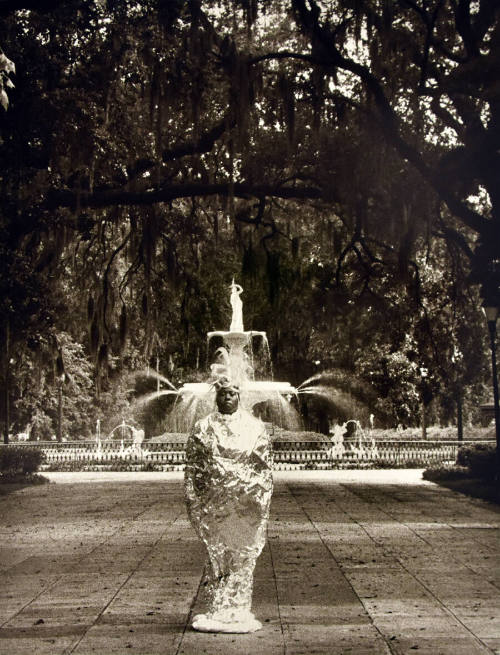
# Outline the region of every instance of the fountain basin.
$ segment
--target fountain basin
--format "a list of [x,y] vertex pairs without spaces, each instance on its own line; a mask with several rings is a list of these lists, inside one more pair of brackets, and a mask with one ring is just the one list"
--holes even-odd
[[212,331],[207,333],[208,342],[214,337],[221,337],[225,343],[234,345],[237,344],[241,344],[245,345],[254,337],[259,337],[263,339],[267,339],[266,332],[262,331],[224,331]]
[[[265,421],[287,429],[299,429],[300,423],[300,418],[294,405],[293,400],[298,392],[289,382],[245,380],[240,386],[241,394],[241,406],[249,411],[254,413]],[[213,384],[207,382],[201,383],[186,383],[179,389],[178,400],[168,418],[166,432],[184,433],[190,432],[195,422],[215,410],[215,389]]]
[[[297,390],[288,382],[260,380],[254,380],[255,371],[253,345],[260,340],[259,348],[264,358],[269,356],[269,348],[265,331],[243,330],[242,303],[239,297],[243,289],[233,281],[231,288],[231,303],[233,310],[230,329],[207,332],[207,348],[214,360],[210,367],[212,381],[224,376],[239,385],[242,407],[252,412],[268,423],[297,430],[300,422],[293,400],[297,398]],[[178,398],[168,418],[167,427],[169,432],[190,432],[196,420],[206,416],[216,408],[214,383],[210,381],[204,382],[185,383],[178,391]],[[223,343],[212,354],[210,351],[210,343],[213,338],[219,338]],[[269,375],[272,379],[272,367]]]
[[[277,381],[251,381],[244,381],[240,387],[242,394],[253,393],[269,394],[270,393],[278,393],[284,395],[294,395],[298,392],[290,383]],[[209,383],[185,383],[179,390],[178,394],[184,394],[203,395],[214,391],[213,385]]]

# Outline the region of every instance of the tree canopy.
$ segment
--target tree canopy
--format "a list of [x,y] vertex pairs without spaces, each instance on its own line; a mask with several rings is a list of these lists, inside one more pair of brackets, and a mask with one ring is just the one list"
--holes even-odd
[[[268,331],[277,369],[296,383],[315,370],[313,361],[354,372],[374,384],[386,366],[378,387],[388,397],[400,378],[390,372],[394,353],[403,353],[418,398],[436,396],[443,385],[452,396],[464,382],[478,385],[482,374],[471,362],[477,319],[477,286],[484,300],[499,302],[500,230],[500,103],[497,73],[500,56],[500,9],[494,0],[400,0],[389,4],[383,0],[234,0],[148,1],[104,0],[33,3],[11,0],[0,4],[2,32],[0,76],[10,104],[0,111],[2,204],[0,222],[4,269],[0,310],[4,338],[3,385],[7,399],[14,394],[12,351],[25,362],[41,355],[56,363],[66,334],[82,345],[94,367],[95,390],[101,392],[158,354],[180,378],[203,359],[205,332],[228,325],[227,286],[233,275],[245,286],[245,326]],[[424,385],[420,370],[433,370]],[[452,357],[466,364],[451,367]]]

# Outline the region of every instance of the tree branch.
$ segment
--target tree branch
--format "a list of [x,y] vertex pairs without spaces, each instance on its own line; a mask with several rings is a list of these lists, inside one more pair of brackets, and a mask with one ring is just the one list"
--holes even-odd
[[138,192],[121,190],[99,191],[92,193],[88,192],[62,191],[54,190],[49,192],[46,200],[41,207],[46,210],[65,207],[74,209],[87,207],[98,208],[121,205],[151,205],[156,203],[167,202],[182,198],[205,197],[220,195],[227,196],[233,191],[235,196],[242,198],[259,198],[267,196],[294,199],[320,199],[323,191],[317,187],[296,186],[292,187],[265,185],[254,186],[246,183],[239,183],[204,184],[193,183],[181,185],[166,185],[153,191]]
[[310,35],[314,50],[319,51],[332,68],[340,68],[350,72],[360,79],[366,89],[372,96],[378,110],[380,123],[388,141],[404,159],[411,163],[448,206],[451,211],[475,231],[480,232],[484,229],[488,221],[457,198],[441,179],[425,162],[420,152],[404,140],[401,135],[400,124],[400,119],[390,104],[379,81],[367,67],[343,56],[335,44],[331,30],[319,23],[319,9],[316,3],[311,0],[311,10],[307,9],[305,0],[292,0],[292,4],[304,30]]
[[[5,16],[19,10],[35,10],[43,13],[52,11],[60,8],[63,3],[59,0],[0,0],[0,16]],[[83,0],[70,0],[67,4],[74,6],[75,10],[82,7],[86,4]]]
[[480,55],[480,51],[475,34],[472,29],[470,10],[470,0],[459,0],[457,5],[455,7],[455,22],[458,34],[461,36],[463,43],[469,57],[476,57]]
[[[203,134],[196,140],[185,142],[163,151],[161,157],[164,164],[189,155],[206,153],[212,149],[215,143],[224,133],[234,125],[234,121],[230,121],[227,116],[212,128]],[[158,165],[159,161],[148,159],[140,159],[128,171],[130,178],[134,178],[143,173]]]

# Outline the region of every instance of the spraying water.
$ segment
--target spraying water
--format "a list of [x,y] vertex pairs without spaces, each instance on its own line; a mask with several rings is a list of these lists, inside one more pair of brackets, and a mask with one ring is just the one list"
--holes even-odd
[[[227,375],[240,386],[242,406],[260,417],[266,422],[290,430],[303,429],[302,421],[297,408],[299,395],[305,398],[314,396],[327,402],[333,415],[352,416],[354,411],[366,413],[365,409],[353,396],[349,389],[353,381],[345,372],[334,370],[314,374],[295,388],[287,382],[273,381],[269,343],[265,331],[244,330],[243,318],[242,287],[233,281],[229,287],[232,312],[229,330],[207,332],[207,367],[209,371],[208,381],[201,383],[186,383],[178,390],[169,379],[157,372],[148,370],[147,375],[157,380],[157,390],[138,399],[136,403],[138,408],[164,396],[176,396],[172,411],[167,415],[166,432],[189,433],[196,421],[211,412],[215,406],[215,392],[213,383],[220,375]],[[255,380],[256,369],[271,379]],[[160,389],[160,382],[170,389]]]
[[233,281],[230,287],[230,301],[232,308],[232,316],[229,330],[209,332],[207,336],[207,350],[209,350],[212,340],[217,339],[224,344],[214,351],[214,360],[210,367],[210,380],[205,383],[186,383],[178,391],[179,396],[167,421],[169,432],[189,432],[195,421],[213,410],[215,405],[215,391],[212,385],[219,375],[226,375],[239,385],[242,406],[260,416],[266,421],[288,429],[298,429],[301,423],[299,414],[291,401],[297,398],[297,390],[287,382],[276,382],[272,380],[255,380],[255,364],[254,341],[260,342],[260,349],[265,357],[269,357],[269,347],[266,333],[258,331],[245,331],[243,327],[243,305],[240,297],[243,292],[242,287]]
[[152,378],[160,382],[168,385],[173,391],[177,392],[177,389],[170,380],[158,372],[150,369],[145,370],[141,371],[136,375],[143,375],[146,377]]

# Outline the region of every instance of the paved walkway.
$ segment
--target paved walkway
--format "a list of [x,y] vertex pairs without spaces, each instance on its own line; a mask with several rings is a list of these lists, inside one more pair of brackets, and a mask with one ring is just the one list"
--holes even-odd
[[500,653],[500,508],[421,481],[419,471],[314,471],[277,473],[267,545],[257,564],[253,609],[265,628],[252,635],[199,634],[189,628],[189,618],[195,610],[204,555],[185,514],[181,478],[179,474],[47,474],[57,484],[21,489],[0,497],[0,655],[90,654],[105,655],[247,655],[384,655],[388,654],[465,655]]

